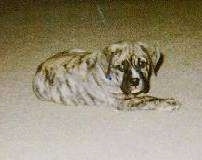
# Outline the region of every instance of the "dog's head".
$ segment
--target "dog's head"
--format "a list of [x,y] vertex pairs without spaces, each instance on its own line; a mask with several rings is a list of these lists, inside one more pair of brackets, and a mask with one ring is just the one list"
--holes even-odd
[[150,87],[150,78],[153,72],[156,75],[163,61],[163,56],[160,52],[156,46],[153,51],[148,48],[145,44],[139,43],[136,44],[132,43],[123,42],[119,42],[106,47],[105,51],[107,54],[108,68],[106,73],[106,77],[109,77],[110,73],[111,73],[112,69],[116,69],[123,73],[123,76],[121,86],[120,86],[123,93],[128,94],[133,94],[146,93],[149,91]]

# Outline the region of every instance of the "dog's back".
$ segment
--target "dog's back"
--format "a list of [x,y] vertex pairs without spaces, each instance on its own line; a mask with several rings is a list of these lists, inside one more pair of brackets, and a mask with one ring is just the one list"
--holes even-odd
[[43,100],[53,100],[58,102],[62,100],[62,97],[56,96],[57,93],[59,93],[59,87],[55,88],[53,87],[58,85],[62,86],[65,82],[65,90],[69,90],[71,86],[70,85],[64,74],[64,71],[67,75],[68,74],[76,67],[80,67],[86,57],[90,54],[89,52],[81,51],[80,52],[76,51],[64,51],[66,52],[61,52],[56,54],[49,58],[38,66],[33,82],[33,89],[38,98],[42,99]]
[[57,103],[61,103],[67,105],[92,105],[101,104],[108,101],[107,99],[110,99],[108,95],[108,91],[104,90],[102,86],[105,82],[105,75],[102,69],[98,63],[97,65],[97,59],[100,54],[94,53],[78,50],[72,50],[68,52],[62,52],[55,55],[49,58],[40,65],[38,66],[33,82],[33,89],[36,95],[39,99],[57,102]]

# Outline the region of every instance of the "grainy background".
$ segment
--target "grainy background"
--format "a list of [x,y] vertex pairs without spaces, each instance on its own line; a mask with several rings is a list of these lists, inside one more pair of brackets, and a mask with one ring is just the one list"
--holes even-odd
[[[202,159],[201,149],[202,145],[202,86],[201,82],[202,78],[202,1],[168,1],[112,1],[61,1],[29,1],[5,0],[0,2],[0,130],[0,159],[7,160],[72,159],[105,160],[139,159],[144,160],[163,159],[182,160]],[[33,93],[31,83],[36,68],[44,59],[57,52],[73,48],[81,48],[89,50],[100,49],[109,44],[120,40],[128,40],[141,41],[152,45],[158,42],[162,51],[165,55],[165,62],[160,70],[157,79],[153,76],[151,94],[163,97],[174,97],[180,100],[183,105],[179,111],[171,113],[167,112],[147,111],[125,112],[115,111],[110,108],[82,107],[69,107],[38,100]]]

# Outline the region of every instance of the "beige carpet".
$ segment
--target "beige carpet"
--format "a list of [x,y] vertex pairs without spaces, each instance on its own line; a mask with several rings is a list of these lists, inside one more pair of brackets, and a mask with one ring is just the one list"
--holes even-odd
[[[79,1],[65,2],[61,0],[56,3],[44,1],[44,3],[23,1],[12,1],[0,2],[0,104],[0,160],[7,160],[129,160],[198,160],[202,159],[201,149],[202,143],[202,54],[202,6],[201,1],[172,1],[168,2],[148,1],[137,2],[131,1],[93,1],[89,2]],[[151,45],[158,41],[162,51],[166,56],[164,64],[160,70],[158,77],[152,77],[152,83],[151,94],[163,97],[174,97],[180,100],[183,105],[179,111],[171,112],[146,111],[123,112],[103,107],[68,107],[38,100],[32,92],[32,78],[38,64],[53,53],[77,47],[91,50],[102,48],[106,45],[119,40],[132,40],[145,42]]]

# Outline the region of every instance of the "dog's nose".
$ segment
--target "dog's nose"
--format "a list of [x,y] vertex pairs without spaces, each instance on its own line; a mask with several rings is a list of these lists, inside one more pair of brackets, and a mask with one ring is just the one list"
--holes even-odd
[[139,84],[140,79],[138,78],[132,78],[131,83],[132,86],[138,86]]

